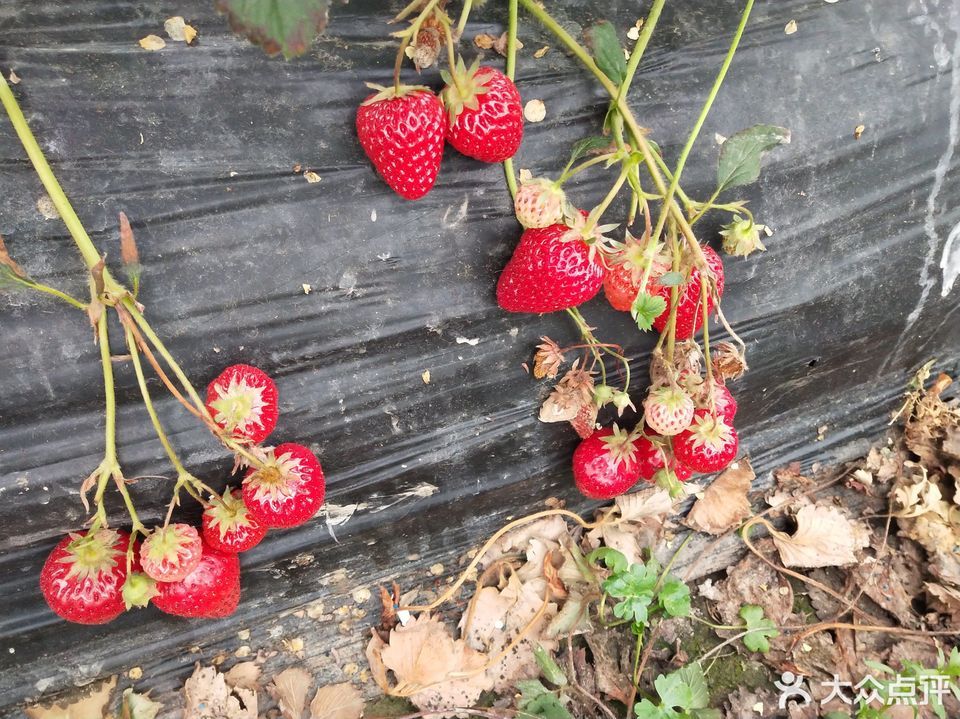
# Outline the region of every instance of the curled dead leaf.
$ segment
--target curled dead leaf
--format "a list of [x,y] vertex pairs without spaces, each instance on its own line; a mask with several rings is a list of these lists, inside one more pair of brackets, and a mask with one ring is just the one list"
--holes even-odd
[[310,713],[311,719],[360,719],[363,712],[363,701],[360,691],[348,682],[319,688],[316,693],[310,705]]
[[703,497],[695,502],[684,523],[695,530],[715,535],[720,535],[737,526],[752,513],[747,495],[755,478],[755,474],[747,457],[733,463],[710,484],[703,493]]
[[869,533],[860,523],[849,520],[837,508],[818,504],[801,507],[796,516],[797,528],[792,536],[773,529],[771,534],[785,566],[808,568],[851,565],[858,561],[855,551],[869,545]]
[[117,677],[113,676],[109,679],[86,690],[81,698],[71,703],[58,703],[43,705],[39,704],[27,707],[24,710],[28,719],[98,719],[106,715],[112,692],[117,682]]
[[258,705],[256,692],[238,687],[231,689],[227,684],[224,676],[214,667],[203,667],[198,663],[193,674],[184,684],[184,719],[207,719],[212,716],[224,719],[258,719]]
[[285,719],[301,719],[306,702],[307,694],[312,684],[312,676],[302,668],[293,665],[275,676],[268,688],[270,693],[278,703],[281,712]]

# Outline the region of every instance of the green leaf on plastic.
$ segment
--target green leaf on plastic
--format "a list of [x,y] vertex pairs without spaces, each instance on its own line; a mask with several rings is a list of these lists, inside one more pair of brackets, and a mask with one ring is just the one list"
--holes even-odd
[[627,62],[621,45],[618,39],[614,26],[608,21],[603,21],[594,26],[587,31],[586,36],[598,66],[615,84],[620,85],[626,77]]
[[684,711],[707,708],[709,702],[709,692],[702,668],[696,662],[685,666],[667,675],[659,675],[653,683],[661,700],[663,706],[669,708],[678,708]]
[[640,292],[631,307],[631,315],[641,330],[646,331],[651,329],[655,320],[666,311],[667,307],[666,300],[662,297],[658,295],[652,295],[642,292]]
[[786,128],[770,125],[757,125],[736,133],[727,139],[721,147],[719,158],[717,182],[718,193],[730,188],[749,184],[757,180],[760,172],[760,162],[764,153],[781,144],[789,144],[791,137],[790,131]]
[[534,648],[534,657],[545,679],[551,683],[558,686],[565,686],[567,683],[567,678],[564,672],[553,658],[550,653],[545,650],[542,645],[538,643]]
[[685,277],[681,272],[669,271],[660,276],[657,280],[657,284],[661,286],[668,287],[679,286],[684,282]]
[[282,54],[287,59],[301,55],[308,51],[317,34],[323,30],[327,22],[329,0],[216,0],[217,9],[226,15],[232,29],[263,48],[268,55]]
[[689,588],[683,581],[672,575],[668,575],[663,581],[658,594],[659,601],[665,612],[672,617],[689,616],[691,603]]
[[626,571],[629,565],[625,555],[617,550],[609,547],[600,547],[588,553],[587,558],[588,563],[592,564],[598,561],[603,562],[604,565],[614,573],[620,573]]
[[746,627],[749,632],[743,636],[743,643],[750,651],[766,653],[770,648],[768,639],[780,635],[773,621],[765,617],[762,607],[755,605],[743,605],[740,610],[739,615],[746,623]]

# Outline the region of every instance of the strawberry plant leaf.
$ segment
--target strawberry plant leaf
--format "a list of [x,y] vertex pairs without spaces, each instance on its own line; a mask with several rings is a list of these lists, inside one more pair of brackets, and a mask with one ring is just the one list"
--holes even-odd
[[707,708],[709,701],[709,692],[702,668],[696,663],[686,665],[667,675],[659,675],[653,683],[663,706],[670,709],[675,708],[685,711]]
[[516,687],[521,693],[517,700],[517,707],[526,716],[540,717],[544,719],[574,719],[560,700],[557,695],[549,690],[539,680],[525,680],[517,682]]
[[666,719],[672,715],[666,714],[662,708],[654,704],[648,699],[644,699],[640,702],[635,704],[634,708],[634,712],[636,719]]
[[658,599],[662,607],[667,614],[673,617],[689,615],[691,605],[689,588],[683,581],[672,575],[668,575],[664,580],[658,594]]
[[610,138],[601,136],[589,136],[578,141],[573,145],[570,157],[564,171],[565,172],[579,159],[590,153],[605,149],[610,146],[611,142]]
[[746,623],[746,628],[751,632],[743,636],[743,643],[750,651],[766,653],[770,648],[768,639],[779,635],[772,620],[765,618],[762,607],[755,605],[743,605],[740,610],[739,615]]
[[631,307],[631,315],[641,330],[647,331],[652,328],[654,320],[662,314],[667,308],[666,302],[663,297],[656,295],[651,295],[641,292],[634,301]]
[[666,287],[678,286],[683,283],[685,278],[683,274],[679,272],[670,271],[663,274],[657,280],[657,284]]
[[760,162],[764,153],[781,144],[789,144],[791,137],[789,129],[770,125],[757,125],[736,133],[727,139],[721,147],[718,165],[717,193],[730,188],[749,184],[757,180],[760,172]]
[[607,547],[600,547],[590,552],[587,558],[588,563],[595,563],[600,560],[608,569],[615,573],[621,573],[627,570],[629,565],[625,555],[617,550]]
[[592,49],[598,66],[615,84],[620,85],[626,77],[627,62],[621,45],[617,37],[616,30],[609,21],[603,21],[589,29],[586,34],[588,42]]
[[559,686],[565,686],[567,683],[567,678],[564,672],[550,654],[538,643],[534,649],[534,658],[544,677],[552,684]]
[[327,22],[329,0],[217,0],[216,5],[218,10],[226,15],[232,29],[261,47],[270,56],[282,53],[286,60],[306,53],[318,33],[322,31]]

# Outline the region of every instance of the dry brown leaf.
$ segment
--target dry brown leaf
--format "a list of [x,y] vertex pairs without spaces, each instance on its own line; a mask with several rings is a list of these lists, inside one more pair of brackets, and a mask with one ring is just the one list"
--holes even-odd
[[487,33],[480,33],[474,37],[474,43],[477,48],[487,50],[493,48],[497,38],[494,36]]
[[322,179],[320,175],[313,171],[308,171],[303,173],[303,176],[306,181],[311,184],[319,183]]
[[2,235],[0,235],[0,264],[4,265],[10,269],[14,274],[21,278],[26,278],[27,276],[25,272],[10,256],[4,242]]
[[232,690],[227,684],[224,676],[214,667],[203,667],[198,663],[193,674],[186,682],[183,689],[185,697],[183,715],[184,719],[208,719],[213,716],[222,719],[257,719],[258,705],[256,692],[238,687]]
[[327,686],[318,689],[310,705],[311,719],[358,719],[362,716],[364,703],[360,691],[348,682]]
[[845,566],[858,561],[855,551],[869,544],[869,533],[857,522],[850,521],[834,507],[822,505],[810,505],[801,508],[796,516],[797,528],[793,535],[777,531],[772,531],[773,540],[785,566],[809,568],[832,566]]
[[311,675],[300,667],[294,666],[288,668],[275,676],[268,688],[270,693],[278,703],[281,712],[285,719],[301,719],[306,702],[307,695],[313,681]]
[[[422,614],[405,625],[390,631],[389,643],[384,643],[376,633],[366,648],[373,678],[386,693],[396,696],[407,696],[419,709],[445,715],[445,711],[454,707],[473,706],[482,692],[491,689],[491,682],[483,669],[488,657],[468,646],[463,640],[454,640],[442,622],[428,614]],[[389,685],[387,670],[392,671],[397,681],[396,687]]]
[[925,587],[940,611],[948,616],[950,625],[960,629],[960,590],[934,583],[927,582]]
[[856,584],[869,597],[885,610],[895,616],[904,627],[917,628],[919,621],[911,605],[912,598],[903,583],[901,574],[892,562],[892,556],[889,552],[881,561],[871,557],[867,557],[852,569]]
[[[738,612],[744,604],[760,605],[764,610],[764,615],[769,618],[777,625],[788,624],[792,614],[793,602],[793,593],[789,581],[767,564],[757,555],[750,553],[734,566],[728,569],[727,578],[717,584],[714,591],[721,597],[715,606],[724,624],[735,625],[743,624]],[[762,540],[756,544],[759,552],[765,553],[769,548],[769,540]]]
[[105,716],[112,692],[117,682],[117,676],[113,677],[89,689],[82,698],[68,704],[60,704],[36,705],[25,708],[26,716],[30,719],[97,719]]
[[121,259],[124,265],[135,265],[139,264],[139,255],[134,235],[128,218],[125,212],[121,211],[118,216],[119,220],[119,233],[121,249]]
[[164,24],[164,29],[170,39],[175,41],[184,42],[188,44],[192,43],[197,35],[196,29],[191,26],[186,24],[183,17],[179,16],[175,16],[167,19]]
[[619,641],[622,635],[614,632],[603,631],[586,633],[584,637],[592,653],[596,679],[597,689],[602,693],[624,704],[628,702],[628,688],[624,677],[629,675],[630,669],[629,657],[624,657]]
[[662,520],[671,512],[674,503],[667,490],[658,487],[645,489],[640,491],[622,495],[615,499],[615,505],[619,511],[621,520],[629,522],[638,522],[647,518],[657,518]]
[[149,51],[157,51],[165,47],[166,43],[161,37],[152,34],[140,39],[139,44],[142,49]]
[[666,517],[673,510],[674,502],[666,490],[658,488],[649,488],[630,494],[622,495],[615,500],[615,506],[619,514],[619,521],[605,523],[599,527],[590,531],[585,537],[593,548],[602,544],[623,553],[629,563],[643,563],[643,551],[656,545],[662,535]]
[[719,535],[738,525],[752,513],[747,495],[755,478],[755,474],[747,457],[733,463],[710,484],[704,492],[703,497],[695,502],[684,523],[692,529],[714,535]]
[[259,681],[261,674],[261,668],[256,662],[250,661],[235,664],[225,675],[225,681],[231,687],[237,687],[254,690],[259,689]]

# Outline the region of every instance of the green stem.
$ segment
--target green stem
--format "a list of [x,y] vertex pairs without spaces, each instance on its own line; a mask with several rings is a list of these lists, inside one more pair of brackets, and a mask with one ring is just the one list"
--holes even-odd
[[412,39],[415,41],[423,22],[426,18],[435,8],[439,0],[430,0],[427,4],[421,11],[409,27],[401,41],[395,61],[394,72],[394,88],[399,91],[400,87],[400,76],[406,49],[409,45]]
[[573,167],[569,165],[564,170],[556,183],[558,187],[580,172],[598,164],[608,161],[617,156],[617,153],[607,153],[589,159]]
[[643,24],[643,28],[631,53],[628,62],[625,77],[619,88],[619,92],[615,99],[615,104],[626,98],[631,83],[657,23],[666,0],[655,0]]
[[[518,8],[517,0],[509,0],[508,36],[506,64],[505,68],[507,77],[514,81],[515,75]],[[517,188],[516,178],[512,158],[507,158],[503,163],[503,167],[507,184],[512,198],[516,198]],[[467,0],[461,19],[461,23],[465,23],[465,16],[469,11],[469,7],[471,0]]]
[[[666,355],[669,367],[673,366],[675,342],[676,338],[676,320],[678,307],[679,289],[677,285],[671,287],[671,296],[670,311],[667,328]],[[674,226],[672,224],[668,233],[671,250],[672,262],[672,272],[678,272],[680,268],[681,253]]]
[[109,337],[106,312],[102,313],[98,321],[97,326],[98,341],[100,349],[105,395],[105,458],[113,464],[117,464],[116,435],[116,402],[114,377],[109,342]]
[[618,194],[626,180],[627,176],[631,169],[630,163],[625,163],[622,168],[616,181],[600,204],[592,210],[586,223],[583,229],[583,234],[588,235],[596,226],[600,218]]
[[723,625],[715,624],[690,613],[689,618],[715,630],[744,630],[746,625]]
[[137,346],[131,330],[126,329],[126,340],[144,404],[149,415],[157,436],[179,477],[187,473],[162,426],[153,404],[142,367]]
[[[753,4],[755,0],[747,0],[736,32],[709,94],[681,152],[663,203],[668,207],[672,205],[681,175],[691,151],[722,85],[746,26]],[[654,232],[655,237],[660,237],[669,212],[662,212]]]
[[643,631],[637,633],[637,640],[634,652],[634,659],[631,677],[631,691],[626,708],[626,719],[631,719],[634,704],[638,690],[639,676],[638,678],[639,665],[643,644]]
[[704,358],[706,366],[706,384],[709,395],[710,408],[713,415],[716,416],[715,395],[713,389],[713,384],[714,380],[710,349],[709,327],[708,284],[707,277],[701,276],[701,297],[700,301],[703,320],[703,336]]
[[680,554],[692,540],[695,534],[691,532],[678,547],[662,570],[659,576],[653,591],[656,593],[662,585],[667,576],[677,560]]
[[599,366],[601,371],[602,383],[606,385],[606,369],[600,351],[597,346],[598,344],[591,330],[577,307],[573,307],[566,310],[569,316],[573,319],[585,342],[589,348]]
[[82,311],[86,311],[87,305],[73,297],[61,291],[43,284],[32,281],[19,278],[15,278],[18,283],[30,289],[51,295],[61,300]]
[[466,0],[460,15],[456,30],[458,38],[461,37],[464,31],[471,11],[473,0]]
[[[146,529],[139,518],[134,505],[127,488],[125,479],[122,477],[116,477],[116,484],[121,495],[131,520],[132,533],[141,532],[146,533]],[[132,543],[133,536],[130,538]]]
[[691,218],[690,223],[692,225],[696,223],[708,211],[713,208],[713,204],[720,194],[720,188],[717,188],[711,196],[696,214]]

